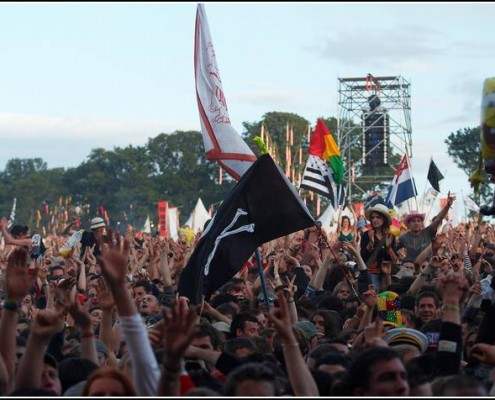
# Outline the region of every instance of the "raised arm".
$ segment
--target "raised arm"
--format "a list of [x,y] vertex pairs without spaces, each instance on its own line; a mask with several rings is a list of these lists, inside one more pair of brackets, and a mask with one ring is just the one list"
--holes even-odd
[[447,197],[447,201],[445,205],[430,225],[436,231],[442,222],[442,221],[446,216],[447,215],[449,210],[452,206],[456,198],[455,196],[450,194],[450,190]]
[[3,308],[0,325],[0,354],[4,361],[10,382],[9,386],[13,389],[13,380],[15,375],[16,353],[16,338],[17,334],[16,329],[19,305],[24,297],[28,294],[34,282],[34,276],[29,274],[27,266],[28,254],[23,248],[17,248],[9,255],[5,276],[6,297]]
[[60,331],[63,323],[63,314],[55,310],[46,309],[38,311],[33,321],[29,337],[26,346],[25,352],[22,356],[16,376],[16,380],[15,389],[41,388],[42,384],[42,376],[44,355],[50,339],[54,335]]
[[108,230],[109,241],[107,245],[100,242],[102,266],[102,272],[115,300],[123,336],[127,344],[133,368],[133,381],[140,396],[155,396],[160,375],[160,370],[152,349],[143,321],[131,296],[126,287],[125,280],[127,269],[127,256],[129,248],[128,242],[110,230]]
[[279,308],[273,308],[268,315],[268,317],[282,340],[283,353],[290,382],[295,396],[309,396],[314,397],[319,396],[318,388],[310,371],[304,359],[293,331],[290,321],[289,312],[286,298],[282,292],[278,292],[277,296],[279,304]]
[[0,219],[0,230],[4,236],[5,244],[10,244],[18,246],[24,246],[28,247],[32,245],[32,242],[30,238],[20,239],[16,239],[9,233],[7,229],[8,223],[7,219],[4,217]]
[[98,303],[102,310],[102,317],[99,329],[99,339],[106,345],[109,352],[109,359],[112,364],[116,364],[116,359],[115,355],[118,350],[118,340],[116,340],[113,330],[113,317],[115,306],[115,302],[112,293],[108,288],[103,277],[99,277],[96,288]]
[[88,311],[88,306],[80,305],[77,295],[73,297],[69,310],[69,312],[75,323],[79,328],[81,333],[81,357],[93,361],[95,364],[99,365],[94,334],[92,327],[91,317]]
[[163,368],[159,383],[158,396],[180,396],[180,379],[181,367],[182,361],[187,349],[194,337],[195,330],[196,312],[194,308],[188,308],[185,298],[179,298],[170,310],[165,309],[163,314],[165,321],[163,328],[163,333],[165,354],[163,362]]

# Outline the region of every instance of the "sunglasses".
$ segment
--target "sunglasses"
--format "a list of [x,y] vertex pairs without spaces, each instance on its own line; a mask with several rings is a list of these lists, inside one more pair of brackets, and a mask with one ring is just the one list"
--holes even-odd
[[[265,298],[264,297],[260,297],[259,299],[258,297],[258,302],[262,302],[263,303],[265,302]],[[270,297],[269,296],[268,301],[269,303],[273,303],[274,302],[274,298]]]

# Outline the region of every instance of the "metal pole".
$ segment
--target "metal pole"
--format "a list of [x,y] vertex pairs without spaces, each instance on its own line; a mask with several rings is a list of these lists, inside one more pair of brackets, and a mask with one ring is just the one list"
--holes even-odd
[[267,289],[266,284],[262,262],[261,256],[259,251],[259,247],[255,250],[255,254],[257,261],[259,273],[261,283],[261,287],[263,292],[265,304],[268,312],[270,311],[270,303],[268,299],[268,293]]
[[324,239],[325,244],[332,254],[337,264],[341,271],[346,282],[352,291],[356,298],[359,304],[361,304],[361,300],[356,290],[347,277],[345,271],[344,266],[341,261],[337,256],[328,242],[327,238],[323,231],[322,230],[320,225],[317,225],[320,236]]

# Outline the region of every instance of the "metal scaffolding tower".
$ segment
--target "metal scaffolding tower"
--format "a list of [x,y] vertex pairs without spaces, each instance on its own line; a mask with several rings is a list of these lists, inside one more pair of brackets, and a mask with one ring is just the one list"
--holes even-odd
[[[366,171],[366,161],[371,152],[376,151],[379,146],[384,152],[384,165],[387,164],[389,152],[402,155],[405,151],[412,158],[410,84],[401,76],[385,76],[377,77],[369,74],[365,77],[359,78],[338,78],[339,84],[339,96],[338,141],[348,178],[348,194],[351,199],[352,187],[357,187],[362,193],[366,192],[354,181],[355,172],[358,171],[362,173]],[[386,117],[381,119],[387,126],[383,127],[385,134],[379,141],[374,143],[372,149],[364,144],[369,126],[370,114],[377,113]],[[359,182],[366,182],[377,183],[389,180],[393,177],[395,166],[390,165],[390,175],[370,175],[362,174]],[[371,118],[374,122],[377,118]]]

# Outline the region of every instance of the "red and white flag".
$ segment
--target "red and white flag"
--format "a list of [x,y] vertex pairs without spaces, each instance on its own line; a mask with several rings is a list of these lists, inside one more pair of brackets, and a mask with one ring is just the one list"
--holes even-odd
[[256,156],[245,142],[232,126],[228,112],[227,104],[221,81],[215,53],[203,4],[198,4],[196,18],[195,41],[195,50],[194,54],[196,91],[202,132],[207,160],[216,160],[232,176],[238,180],[256,160]]

